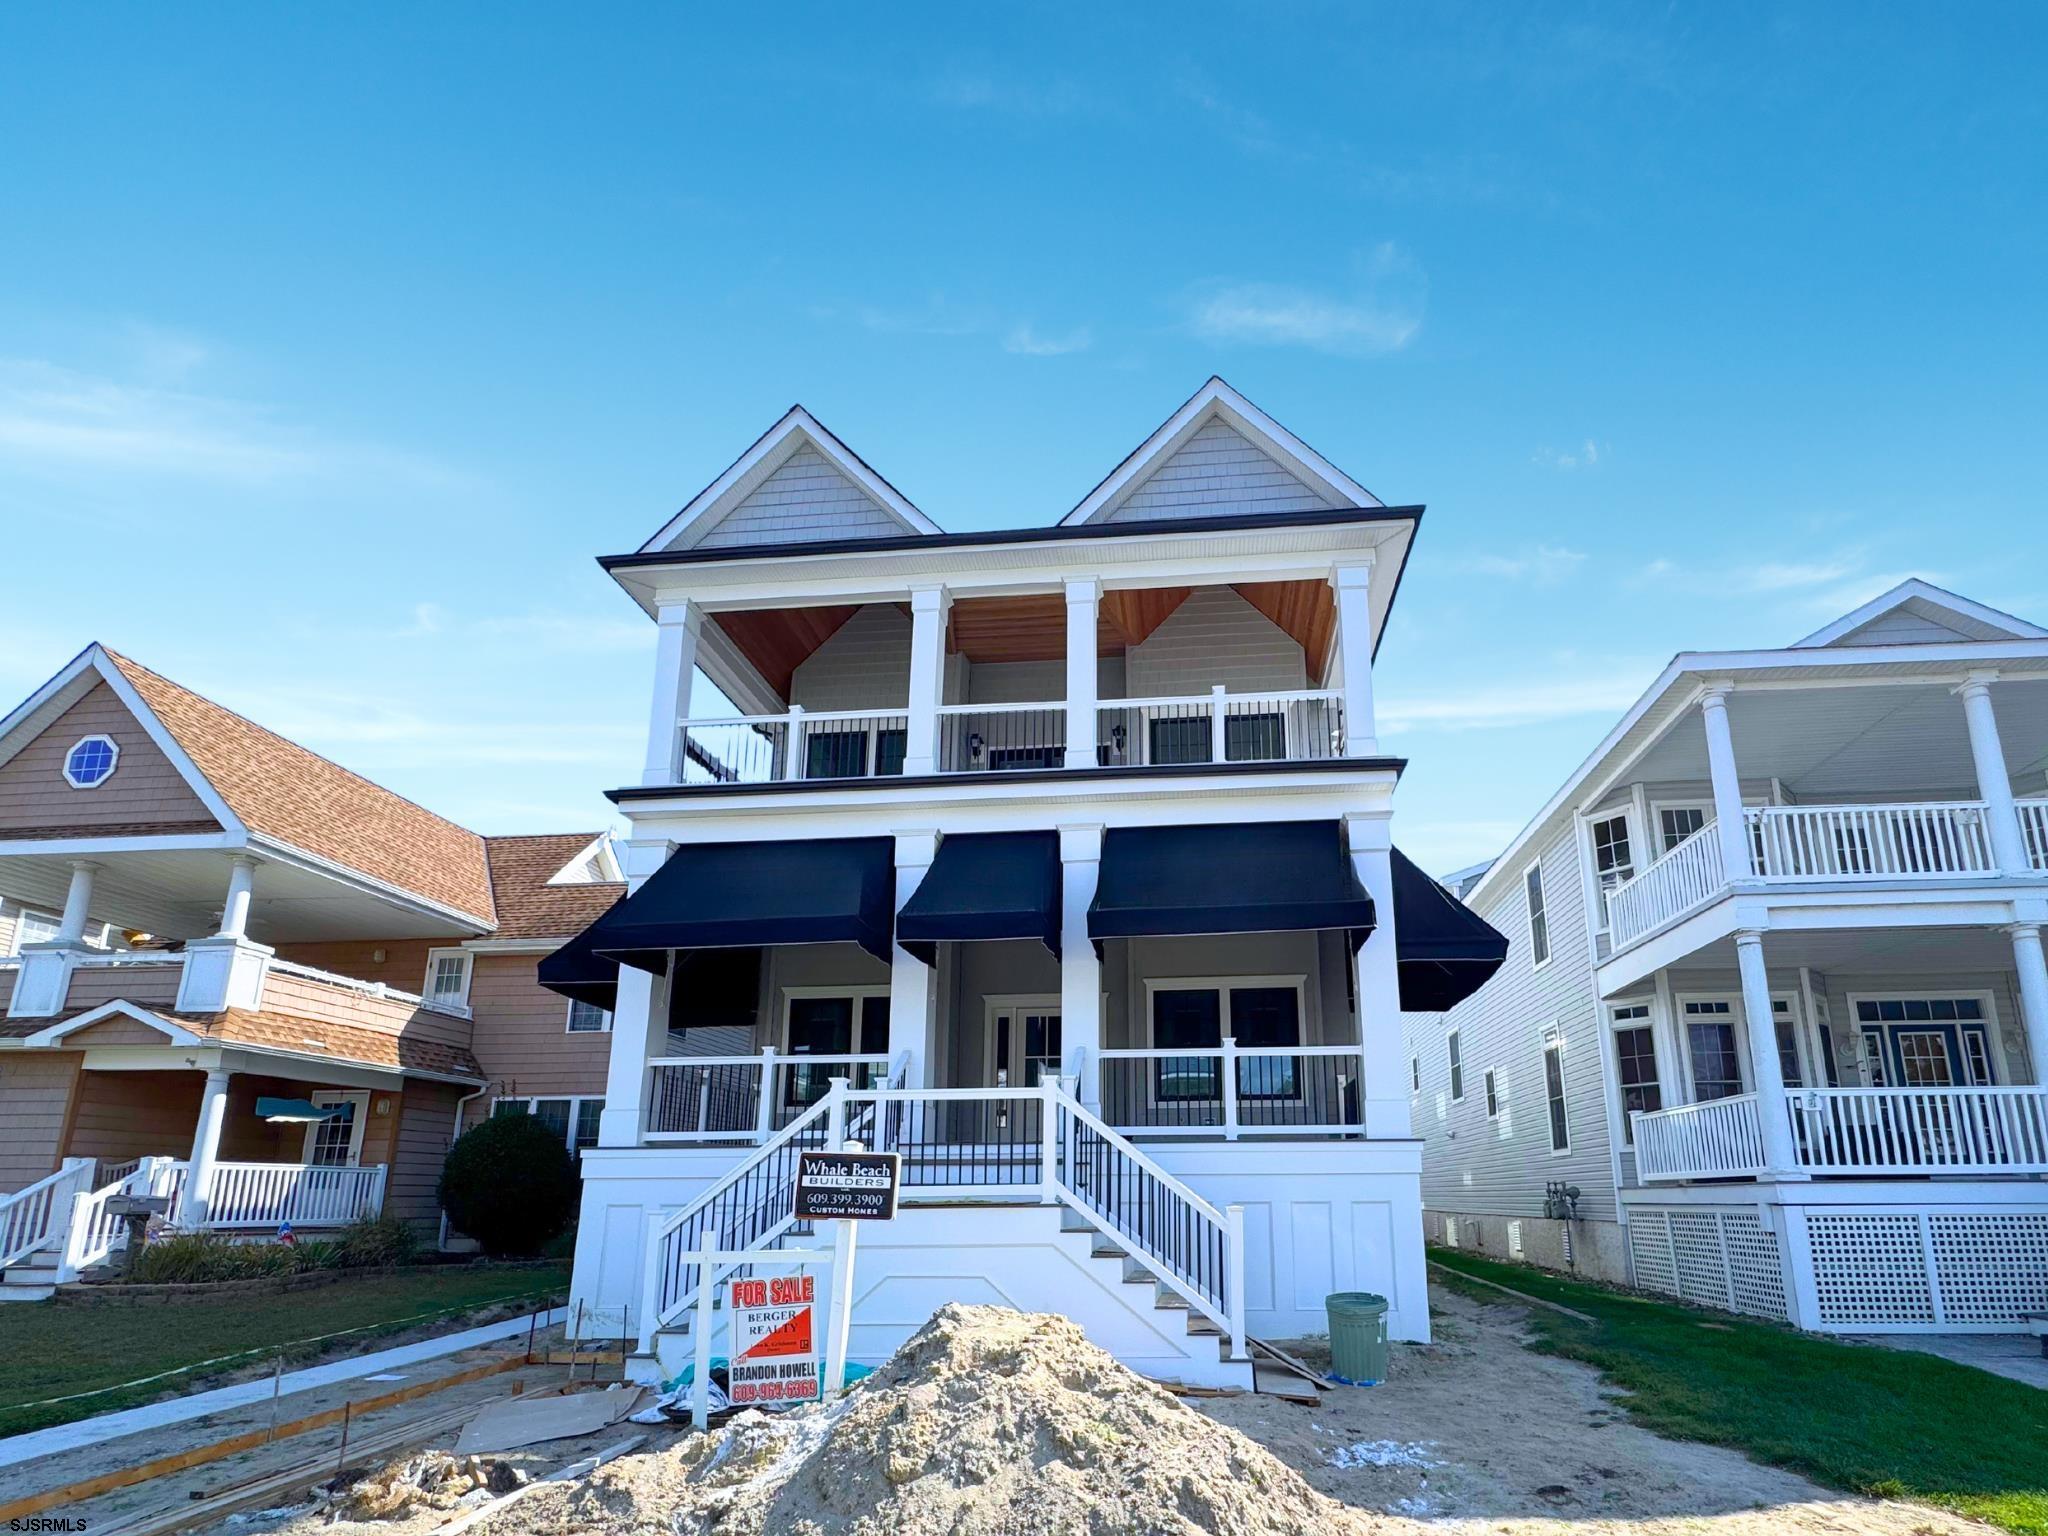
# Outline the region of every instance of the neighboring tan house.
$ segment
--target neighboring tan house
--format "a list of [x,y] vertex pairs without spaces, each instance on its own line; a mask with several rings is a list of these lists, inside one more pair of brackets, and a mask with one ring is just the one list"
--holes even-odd
[[2048,629],[1912,580],[1787,648],[1678,655],[1499,859],[1467,874],[1466,900],[1511,941],[1506,966],[1482,991],[1447,1013],[1406,1019],[1414,1127],[1423,1138],[1426,1223],[1438,1242],[1561,1267],[1828,1331],[2021,1330],[2048,1302],[2048,1015]]
[[0,1296],[29,1297],[105,1256],[120,1235],[103,1204],[120,1190],[169,1196],[179,1225],[256,1233],[331,1227],[382,1210],[436,1231],[434,1185],[459,1118],[525,1109],[558,1126],[572,1150],[592,1141],[606,1073],[608,1013],[539,989],[535,964],[624,893],[602,835],[485,838],[425,810],[96,644],[0,723],[0,1163]]
[[[612,795],[632,824],[628,897],[541,972],[570,995],[615,984],[618,1010],[599,1145],[588,1152],[573,1290],[587,1322],[641,1339],[636,1373],[669,1376],[685,1357],[698,1245],[765,1250],[787,1234],[796,1153],[842,1135],[904,1154],[903,1213],[862,1233],[853,1356],[878,1362],[944,1300],[986,1300],[1064,1312],[1134,1369],[1191,1383],[1248,1386],[1247,1332],[1282,1338],[1322,1328],[1326,1293],[1361,1288],[1389,1297],[1394,1337],[1428,1338],[1417,1143],[1410,1137],[1400,1007],[1449,1005],[1491,973],[1506,945],[1394,850],[1390,827],[1401,760],[1382,753],[1373,715],[1373,661],[1421,510],[1387,506],[1221,380],[1210,380],[1055,526],[947,534],[799,406],[788,413],[638,551],[603,562],[659,629],[644,779]],[[692,711],[692,676],[700,670],[740,712]]]

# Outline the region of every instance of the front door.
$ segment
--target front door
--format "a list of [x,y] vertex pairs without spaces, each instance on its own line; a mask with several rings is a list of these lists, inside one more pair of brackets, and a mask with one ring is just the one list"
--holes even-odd
[[311,1094],[311,1102],[317,1106],[341,1108],[342,1112],[307,1126],[303,1155],[304,1163],[311,1166],[354,1166],[358,1164],[364,1135],[369,1096],[367,1092],[323,1090]]
[[989,1086],[1036,1087],[1046,1080],[1058,1080],[1062,1061],[1060,1002],[1056,997],[990,999],[986,1079]]

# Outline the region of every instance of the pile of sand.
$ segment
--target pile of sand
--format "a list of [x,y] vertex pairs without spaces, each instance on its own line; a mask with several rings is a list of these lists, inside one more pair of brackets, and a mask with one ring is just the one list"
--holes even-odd
[[1102,1353],[1068,1318],[949,1304],[882,1369],[839,1403],[770,1416],[750,1411],[709,1436],[694,1436],[659,1454],[623,1459],[578,1485],[542,1492],[509,1510],[493,1529],[561,1533],[853,1536],[953,1536],[1046,1531],[1105,1533],[1214,1532],[1358,1536],[1376,1523],[1314,1491],[1302,1477],[1239,1432],[1204,1417]]

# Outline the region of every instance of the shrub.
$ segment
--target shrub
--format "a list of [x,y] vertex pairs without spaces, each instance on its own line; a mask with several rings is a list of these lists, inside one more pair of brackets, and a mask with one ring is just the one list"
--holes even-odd
[[343,1268],[373,1267],[408,1263],[416,1256],[420,1240],[413,1228],[395,1215],[361,1218],[342,1230],[332,1244],[334,1265]]
[[559,1131],[552,1131],[528,1115],[505,1115],[492,1117],[462,1136],[449,1151],[438,1185],[438,1197],[454,1229],[476,1240],[488,1255],[526,1257],[534,1255],[565,1228],[574,1213],[578,1197],[578,1178]]
[[240,1244],[214,1233],[192,1232],[164,1237],[142,1248],[126,1278],[131,1282],[145,1284],[190,1284],[288,1275],[323,1266],[321,1253],[331,1245],[317,1244],[291,1246],[275,1243]]

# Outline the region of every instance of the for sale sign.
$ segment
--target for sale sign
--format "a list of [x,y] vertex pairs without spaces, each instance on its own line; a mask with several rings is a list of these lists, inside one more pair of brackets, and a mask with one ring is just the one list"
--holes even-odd
[[793,1213],[798,1220],[887,1220],[896,1214],[901,1157],[894,1153],[807,1151],[800,1153]]
[[760,1279],[737,1279],[730,1282],[729,1312],[733,1345],[728,1372],[728,1398],[736,1406],[816,1400],[819,1396],[819,1372],[813,1324],[814,1277],[804,1273]]

